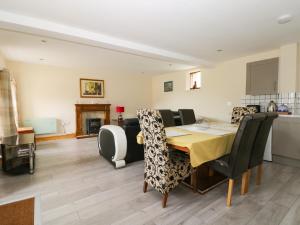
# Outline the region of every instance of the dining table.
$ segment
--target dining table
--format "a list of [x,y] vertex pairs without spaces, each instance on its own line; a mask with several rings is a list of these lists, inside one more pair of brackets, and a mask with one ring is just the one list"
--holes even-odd
[[[185,152],[189,154],[192,167],[197,167],[204,163],[218,158],[229,153],[235,137],[238,127],[239,125],[222,122],[208,122],[204,123],[199,123],[188,125],[169,127],[165,128],[167,139],[167,144],[174,149],[180,150]],[[141,131],[137,136],[137,143],[143,144],[143,136]]]
[[[198,123],[187,125],[168,127],[165,128],[167,139],[166,138],[167,143],[170,148],[185,152],[189,155],[190,159],[191,166],[194,168],[201,168],[201,166],[208,162],[219,158],[225,155],[230,153],[231,149],[238,127],[238,125],[224,122],[212,121],[214,122],[208,122]],[[210,178],[209,184],[205,184],[203,188],[198,192],[203,193],[218,183],[219,181],[224,180],[224,178],[212,179]],[[141,131],[137,136],[137,143],[143,144],[143,135]]]

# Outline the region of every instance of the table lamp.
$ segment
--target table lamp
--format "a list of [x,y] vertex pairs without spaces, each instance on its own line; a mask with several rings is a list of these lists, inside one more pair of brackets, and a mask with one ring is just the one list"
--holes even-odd
[[123,113],[125,109],[124,110],[124,106],[116,106],[116,112],[119,113],[118,119],[118,123],[119,122],[123,121],[122,113]]

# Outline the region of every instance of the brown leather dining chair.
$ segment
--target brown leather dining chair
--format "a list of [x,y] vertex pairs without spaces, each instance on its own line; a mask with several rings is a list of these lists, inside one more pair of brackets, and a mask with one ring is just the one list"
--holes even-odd
[[[257,167],[256,181],[256,185],[260,185],[262,176],[263,160],[264,154],[268,138],[273,122],[278,116],[278,114],[274,112],[269,112],[263,114],[266,116],[265,119],[261,124],[258,130],[254,143],[251,153],[248,169],[248,180],[250,177],[250,173],[253,168]],[[249,181],[247,181],[247,186],[245,191],[247,194],[248,190],[248,187]]]
[[158,110],[161,115],[164,126],[165,127],[170,127],[175,126],[175,122],[174,118],[173,113],[171,110],[165,109],[160,109],[162,110]]
[[211,162],[210,167],[214,170],[228,177],[229,179],[228,185],[227,204],[228,207],[231,206],[232,195],[233,191],[234,181],[243,174],[242,183],[241,194],[244,194],[245,189],[247,180],[247,173],[250,157],[250,156],[258,129],[261,123],[265,118],[265,114],[250,114],[243,117],[241,121],[233,143],[230,154],[224,156],[218,159]]
[[196,119],[195,117],[194,110],[192,109],[179,109],[178,111],[180,116],[182,125],[187,125],[196,123]]

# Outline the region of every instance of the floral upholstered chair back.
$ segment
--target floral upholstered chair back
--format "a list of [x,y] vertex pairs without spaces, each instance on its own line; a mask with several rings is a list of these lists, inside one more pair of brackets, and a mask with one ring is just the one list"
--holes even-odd
[[167,179],[170,168],[169,167],[169,153],[166,140],[166,135],[164,127],[160,113],[158,111],[149,109],[142,109],[137,111],[137,115],[139,120],[140,126],[144,139],[144,146],[145,168],[145,180],[149,183],[154,187],[160,189],[167,184]]
[[256,107],[234,107],[232,112],[231,123],[234,124],[239,124],[242,119],[245,115],[252,114],[256,113],[257,111]]

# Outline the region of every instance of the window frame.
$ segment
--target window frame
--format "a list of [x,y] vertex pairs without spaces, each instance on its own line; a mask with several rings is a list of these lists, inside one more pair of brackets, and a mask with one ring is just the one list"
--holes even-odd
[[[200,70],[192,72],[189,73],[189,90],[199,90],[201,88],[202,84],[202,74]],[[191,82],[194,74],[198,74],[196,73],[200,73],[200,78],[199,83],[200,81],[199,87],[194,88],[191,86]]]

